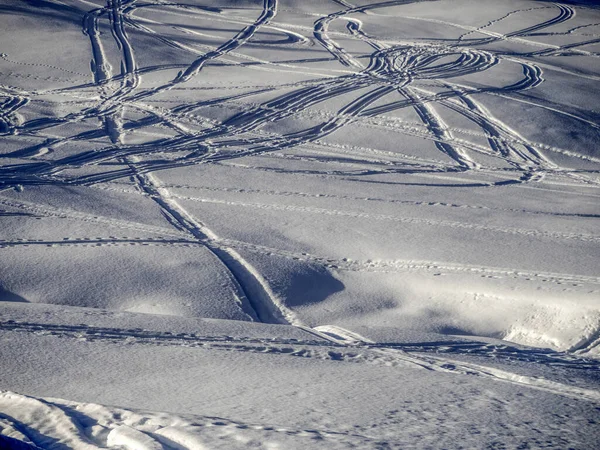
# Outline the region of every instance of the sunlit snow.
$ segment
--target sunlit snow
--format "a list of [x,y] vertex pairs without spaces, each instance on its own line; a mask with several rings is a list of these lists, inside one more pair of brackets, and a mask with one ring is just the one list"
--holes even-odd
[[189,1],[145,0],[4,0],[0,10],[0,447],[57,449],[360,448],[595,448],[600,440],[600,152],[600,7],[594,2],[527,0],[305,0]]

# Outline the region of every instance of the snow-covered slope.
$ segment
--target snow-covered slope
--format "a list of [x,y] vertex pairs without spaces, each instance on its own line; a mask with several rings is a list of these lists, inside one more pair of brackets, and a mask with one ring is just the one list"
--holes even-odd
[[502,341],[411,332],[402,334],[385,328],[361,330],[361,336],[332,326],[313,331],[287,326],[230,321],[159,316],[50,305],[28,305],[13,303],[3,309],[0,336],[4,363],[0,367],[0,378],[6,391],[0,392],[0,409],[5,422],[0,422],[1,435],[14,436],[16,429],[43,448],[99,448],[121,444],[128,448],[188,448],[387,448],[483,448],[496,442],[508,446],[593,448],[597,440],[599,393],[597,386],[598,360],[587,360],[575,355],[509,345]]
[[[600,351],[600,111],[600,12],[594,2],[353,0],[151,1],[131,0],[5,0],[0,7],[0,390],[0,436],[46,448],[122,446],[126,448],[299,447],[426,447],[545,446],[591,448],[599,438],[597,359]],[[578,424],[578,434],[563,429],[565,420]]]

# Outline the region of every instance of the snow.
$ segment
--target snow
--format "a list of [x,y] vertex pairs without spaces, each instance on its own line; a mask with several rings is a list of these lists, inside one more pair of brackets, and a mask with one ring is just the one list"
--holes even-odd
[[600,172],[598,99],[600,14],[594,2],[484,1],[266,0],[174,3],[157,0],[5,0],[0,9],[0,446],[15,448],[203,449],[208,448],[594,448],[599,440],[600,268]]

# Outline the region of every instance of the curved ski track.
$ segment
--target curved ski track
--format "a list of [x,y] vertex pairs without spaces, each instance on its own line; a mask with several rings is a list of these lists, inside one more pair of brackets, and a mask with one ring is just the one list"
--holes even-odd
[[[365,166],[364,171],[327,171],[328,176],[360,176],[378,173],[429,173],[435,176],[460,172],[483,173],[491,169],[476,161],[479,155],[498,160],[512,168],[501,181],[463,184],[472,188],[534,183],[553,173],[596,189],[600,184],[596,171],[576,173],[552,161],[546,154],[555,153],[597,162],[597,158],[529,141],[502,121],[479,100],[489,94],[562,114],[597,131],[600,127],[587,112],[572,111],[522,96],[545,83],[544,67],[554,68],[550,56],[599,57],[584,47],[600,42],[599,36],[561,46],[547,45],[528,38],[553,34],[552,27],[569,22],[576,16],[576,7],[558,4],[514,11],[475,28],[434,19],[425,19],[461,29],[465,32],[453,42],[440,40],[391,42],[377,39],[357,17],[381,9],[411,4],[417,0],[393,0],[356,6],[341,0],[331,2],[344,9],[315,20],[312,30],[276,22],[279,0],[264,0],[254,21],[221,15],[219,9],[158,0],[106,0],[106,5],[88,11],[81,19],[82,32],[90,42],[92,82],[64,88],[30,92],[9,86],[0,86],[0,134],[23,140],[23,148],[0,156],[19,159],[0,167],[0,190],[39,185],[72,185],[110,188],[108,183],[128,178],[134,181],[139,192],[153,200],[170,223],[170,227],[155,227],[0,197],[0,204],[27,214],[82,220],[159,235],[151,238],[67,238],[63,242],[29,239],[0,241],[0,247],[23,245],[203,245],[219,260],[250,316],[263,322],[301,324],[272,291],[265,279],[236,249],[304,260],[340,270],[444,270],[567,282],[599,284],[596,277],[534,273],[491,268],[479,268],[433,262],[398,261],[358,262],[289,252],[221,238],[176,201],[180,199],[239,206],[463,228],[554,239],[570,239],[597,242],[600,236],[551,232],[313,208],[239,202],[176,195],[157,176],[158,171],[202,164],[220,164],[247,157],[273,154],[302,145],[317,150],[336,147],[322,139],[353,123],[430,140],[442,155],[438,161],[392,154],[382,169],[370,167],[381,163],[377,149],[337,148]],[[248,43],[261,44],[258,34],[263,26],[282,37],[275,45],[320,45],[342,66],[340,71],[323,71],[321,78],[279,86],[262,86],[256,82],[245,91],[165,108],[156,107],[158,94],[175,89],[187,89],[191,81],[201,77],[203,69],[228,57],[227,64],[247,64],[250,69],[270,64],[272,70],[291,70],[295,67],[263,60],[240,53]],[[161,9],[199,19],[210,18],[242,27],[223,43],[204,53],[202,43],[188,44],[194,33],[183,25],[167,38],[153,29],[163,23],[135,16],[145,8]],[[141,67],[134,51],[138,34],[192,56],[174,78],[155,87],[144,86],[143,76],[167,67]],[[26,120],[28,105],[45,102],[43,95],[50,93],[70,100],[91,87],[99,94],[81,109],[62,116]],[[557,13],[543,22],[503,34],[494,32],[494,25],[509,17],[544,8]],[[501,87],[466,85],[463,77],[492,70],[499,64],[513,67],[515,80]],[[283,134],[263,131],[265,125],[288,119],[308,117],[319,123]],[[128,133],[150,127],[167,127],[174,132],[143,143],[128,143]],[[99,118],[103,127],[57,138],[52,129],[67,124],[78,124]],[[200,108],[240,106],[243,110],[218,122],[201,116]],[[355,56],[338,42],[340,38],[361,40],[374,50],[367,58]],[[61,153],[61,147],[74,142],[90,142],[108,137],[109,143],[98,149]],[[450,109],[479,130],[462,130],[448,125],[443,114]],[[491,44],[504,40],[517,42],[534,49],[520,53],[496,50]],[[120,61],[108,61],[108,34],[100,32],[102,26],[109,26],[114,43],[120,52]],[[408,107],[414,111],[421,123],[408,123],[388,115]],[[476,206],[392,200],[422,206],[488,208]],[[272,98],[251,104],[240,100],[270,91]],[[347,33],[329,31],[335,21],[346,25]],[[327,111],[326,104],[342,100],[336,111]],[[312,31],[314,42],[299,33]],[[566,33],[571,34],[589,24],[571,28]],[[80,74],[52,66],[47,67],[76,75]],[[575,76],[594,77],[585,73],[568,72]],[[487,144],[468,138],[485,137]],[[129,118],[128,112],[134,110],[139,117]],[[597,214],[579,214],[597,220]],[[536,58],[544,56],[544,63],[536,64]],[[3,53],[2,60],[16,63]],[[51,149],[53,158],[43,158]]]

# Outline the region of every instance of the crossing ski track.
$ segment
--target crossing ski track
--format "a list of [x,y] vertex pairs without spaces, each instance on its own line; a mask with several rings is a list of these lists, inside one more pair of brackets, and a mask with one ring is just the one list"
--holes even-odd
[[[592,404],[600,404],[599,390],[509,370],[514,362],[589,373],[597,372],[600,324],[562,351],[470,340],[404,343],[377,342],[337,325],[306,325],[301,312],[290,308],[254,260],[255,256],[276,258],[323,268],[330,274],[408,273],[447,274],[557,286],[570,285],[591,296],[600,294],[600,276],[468,264],[454,260],[364,259],[327,255],[328,249],[304,251],[256,243],[249,238],[225,237],[202,217],[202,207],[214,206],[233,211],[288,213],[316,220],[338,219],[366,223],[399,224],[539,242],[589,246],[595,252],[600,235],[576,229],[562,231],[474,222],[467,215],[446,217],[444,213],[518,214],[533,218],[598,221],[600,211],[502,205],[476,200],[430,200],[361,192],[364,183],[490,191],[507,187],[595,199],[600,196],[600,159],[594,151],[574,149],[567,140],[555,143],[532,131],[534,117],[561,117],[574,127],[573,135],[599,136],[598,111],[563,103],[544,91],[555,79],[592,84],[600,79],[592,64],[570,64],[570,60],[598,60],[599,22],[586,23],[584,7],[555,3],[520,8],[468,25],[438,18],[404,14],[403,7],[423,3],[417,0],[392,0],[356,5],[344,0],[330,0],[322,13],[309,13],[289,0],[260,0],[250,8],[210,7],[164,0],[48,1],[43,4],[50,11],[77,4],[79,27],[89,51],[89,74],[7,52],[1,54],[0,91],[0,137],[11,143],[0,155],[0,221],[54,220],[100,227],[97,236],[64,230],[65,236],[0,238],[0,249],[130,247],[202,247],[210,252],[214,270],[225,274],[236,299],[249,321],[292,326],[306,334],[306,339],[230,337],[0,319],[0,332],[80,342],[238,353],[419,370],[506,383]],[[0,413],[0,442],[34,449],[59,444],[80,449],[116,446],[133,449],[206,448],[194,431],[198,424],[144,428],[144,420],[126,422],[118,416],[138,417],[131,411],[112,412],[108,407],[83,405],[1,391],[0,408],[33,412],[18,418]],[[165,224],[155,225],[47,203],[18,194],[54,186],[111,193],[149,200]],[[300,187],[224,187],[196,177],[178,181],[173,173],[195,167],[242,170],[310,179],[350,182],[355,188],[345,193]],[[377,447],[380,442],[365,434],[336,433],[330,430],[293,430],[205,417],[201,426],[224,425],[232,429],[318,440],[331,445]],[[404,21],[452,29],[453,37],[380,37],[373,20],[388,13]],[[378,148],[378,142],[349,144],[336,140],[346,129],[391,134],[428,145],[430,151]],[[172,62],[150,65],[146,42],[179,55]],[[527,116],[522,130],[500,105],[520,105]],[[254,51],[259,47],[298,51],[300,58],[290,59]],[[239,70],[253,77],[218,80],[218,70]],[[374,207],[405,207],[397,215],[368,210]],[[539,17],[540,22],[520,26],[519,17]],[[336,208],[307,202],[315,199],[335,202]],[[226,29],[202,29],[210,21]],[[51,86],[31,85],[32,80],[46,80]],[[297,15],[303,23],[282,22]]]
[[[196,58],[171,81],[158,87],[140,89],[142,77],[127,27],[181,49],[191,49],[172,38],[163,38],[152,29],[159,22],[136,18],[136,12],[149,8],[167,8],[169,12],[228,21],[218,10],[175,3],[110,0],[103,6],[89,10],[82,18],[82,32],[90,40],[93,82],[101,90],[100,100],[96,105],[60,118],[26,121],[17,118],[16,113],[38,95],[8,97],[2,105],[0,121],[4,135],[44,136],[52,127],[99,117],[111,146],[51,160],[37,161],[49,146],[56,152],[64,144],[90,138],[89,132],[62,138],[45,138],[43,143],[7,155],[24,157],[20,163],[0,168],[2,188],[51,184],[97,186],[128,177],[137,182],[139,191],[155,201],[175,230],[160,229],[97,217],[2,199],[2,204],[51,216],[74,218],[178,237],[174,239],[103,239],[73,238],[62,242],[30,239],[2,242],[2,246],[99,244],[186,245],[196,242],[207,247],[226,268],[242,302],[256,311],[253,316],[269,322],[300,323],[275,295],[260,274],[233,247],[249,248],[254,246],[229,240],[234,247],[224,246],[221,239],[182,207],[176,198],[234,206],[271,209],[480,230],[528,236],[597,242],[596,235],[555,233],[454,222],[305,207],[269,205],[173,195],[158,178],[158,171],[200,164],[216,164],[250,156],[259,156],[303,145],[323,146],[323,139],[340,128],[356,122],[362,124],[377,119],[372,125],[388,129],[389,121],[396,122],[390,129],[433,141],[438,150],[450,157],[454,164],[436,163],[433,169],[412,169],[399,161],[400,173],[486,172],[471,156],[476,153],[503,160],[523,175],[515,179],[481,184],[534,183],[550,173],[562,174],[576,181],[596,184],[593,178],[569,172],[546,157],[545,152],[572,153],[528,140],[500,120],[475,98],[481,94],[498,95],[518,100],[510,94],[532,90],[544,83],[542,68],[526,59],[548,53],[548,49],[522,54],[505,54],[501,51],[477,49],[503,39],[540,47],[544,45],[526,38],[573,19],[577,9],[560,4],[512,11],[477,28],[434,19],[441,24],[467,29],[453,45],[381,40],[366,33],[360,20],[350,16],[413,3],[409,0],[394,0],[358,6],[345,2],[335,2],[346,8],[314,21],[313,37],[344,66],[353,66],[359,71],[317,81],[261,103],[204,130],[193,131],[189,124],[195,110],[233,101],[237,96],[178,106],[163,112],[145,103],[158,94],[185,85],[212,62],[245,46],[263,26],[289,36],[288,24],[272,25],[277,15],[278,1],[264,0],[259,16],[221,46]],[[371,91],[346,105],[317,126],[282,135],[261,131],[265,124],[313,113],[314,106],[363,88]],[[476,88],[446,80],[491,69],[502,61],[521,65],[523,79],[501,88]],[[490,30],[494,25],[517,15],[540,9],[556,10],[557,16],[532,26],[501,35]],[[331,23],[345,20],[349,33],[374,48],[366,67],[334,40],[344,33],[329,31]],[[487,146],[456,138],[456,133],[478,134],[448,126],[435,105],[444,105],[481,129],[479,135],[487,138]],[[142,144],[125,144],[124,135],[147,125],[163,125],[175,130],[177,135]],[[107,21],[122,61],[110,63],[98,22]],[[66,169],[109,166],[122,162],[122,168],[88,175],[63,175]],[[405,123],[384,115],[405,108],[413,108],[422,123]],[[150,114],[143,120],[123,122],[128,108]],[[550,46],[551,52],[578,51],[578,47],[591,44],[587,41],[562,47]],[[432,92],[419,86],[420,81],[432,80],[442,92]],[[406,99],[387,103],[381,101],[395,91]],[[148,161],[154,154],[169,155],[188,154]],[[383,267],[404,267],[407,263],[382,263]],[[595,123],[564,112],[590,126]],[[348,265],[337,262],[325,265],[340,268]],[[264,92],[260,87],[243,96]],[[314,257],[312,261],[332,260],[325,257]],[[439,206],[445,203],[423,203],[419,205]],[[486,38],[471,38],[475,33],[484,34]],[[596,163],[596,157],[580,156]],[[268,248],[269,253],[287,253]],[[434,20],[408,16],[412,20]],[[452,57],[454,62],[437,63]],[[233,17],[231,23],[245,23]],[[292,43],[307,42],[299,38]],[[592,213],[580,217],[596,217]],[[120,74],[113,70],[120,65]]]
[[[3,320],[0,324],[0,333],[31,334],[49,339],[116,346],[162,348],[182,347],[192,351],[237,353],[329,362],[335,364],[353,364],[385,367],[389,370],[423,370],[448,376],[481,379],[547,393],[596,405],[600,402],[600,394],[597,390],[574,386],[542,377],[497,368],[499,362],[532,362],[555,370],[588,371],[598,370],[598,360],[581,358],[570,353],[559,353],[541,349],[514,347],[509,344],[498,344],[464,340],[457,341],[396,344],[376,342],[338,326],[300,327],[305,333],[306,339],[264,338],[252,338],[157,331],[78,325],[59,325],[50,323]],[[119,414],[114,413],[115,408],[93,405],[89,406],[57,399],[43,399],[2,390],[0,394],[0,408],[7,413],[0,422],[1,436],[41,448],[52,448],[57,442],[72,448],[94,448],[119,445],[134,449],[174,448],[197,449],[205,448],[202,443],[212,433],[204,427],[214,419],[193,417],[195,427],[175,415],[178,428],[171,429],[154,419],[152,413],[139,411],[139,421],[125,418],[127,410],[119,409]],[[278,432],[297,438],[319,434],[321,443],[345,437],[343,445],[353,444],[377,448],[376,438],[360,433],[350,435],[332,430],[295,430],[288,428],[278,428]],[[251,426],[264,439],[273,438],[266,432],[274,430],[257,423]],[[476,363],[453,359],[452,354],[476,356],[480,362]],[[168,420],[172,415],[162,414],[162,420]],[[222,423],[233,423],[228,419],[219,419]],[[485,365],[486,361],[493,361],[493,365]]]
[[[228,336],[200,336],[193,334],[182,334],[85,326],[69,326],[8,320],[0,323],[0,330],[23,333],[30,333],[57,338],[94,342],[125,343],[129,345],[176,346],[222,351],[277,354],[277,355],[396,367],[410,367],[460,375],[484,377],[498,381],[524,385],[530,388],[542,390],[595,403],[600,403],[600,393],[595,390],[575,387],[537,377],[531,377],[477,364],[461,362],[445,356],[461,352],[496,359],[534,361],[556,367],[585,370],[598,370],[597,359],[588,359],[569,353],[561,353],[537,349],[525,350],[507,345],[497,345],[478,342],[406,344],[394,344],[378,343],[338,326],[326,325],[313,328],[302,326],[297,327],[307,333],[306,340],[288,339],[233,338]],[[318,339],[308,339],[312,336]]]

